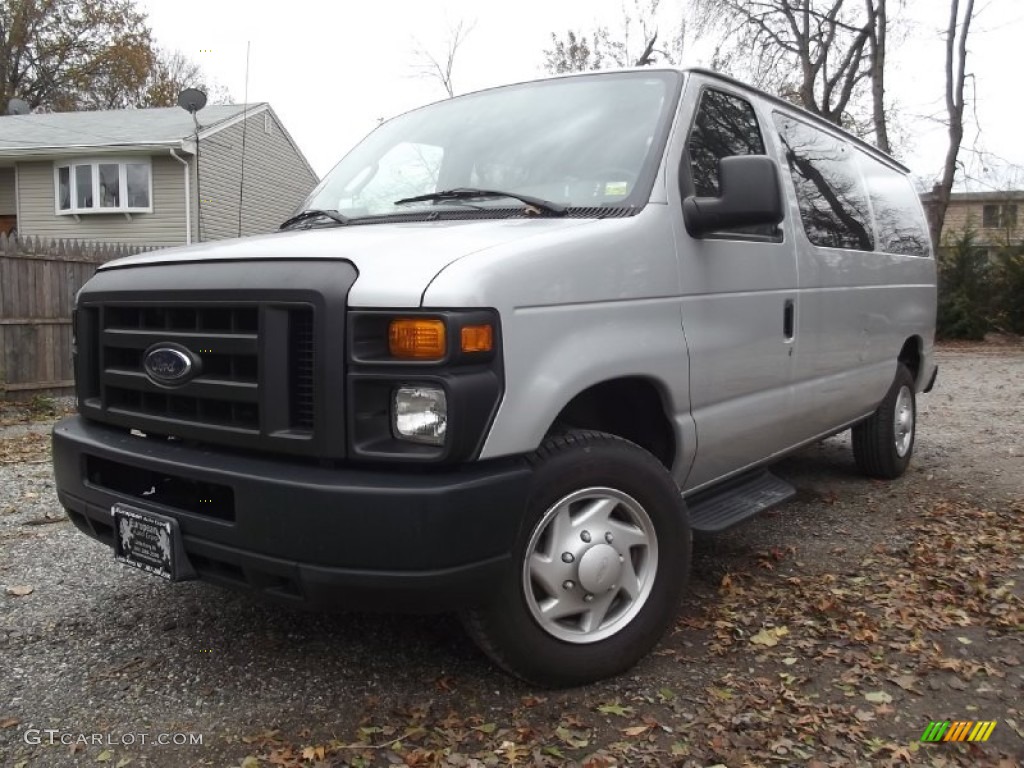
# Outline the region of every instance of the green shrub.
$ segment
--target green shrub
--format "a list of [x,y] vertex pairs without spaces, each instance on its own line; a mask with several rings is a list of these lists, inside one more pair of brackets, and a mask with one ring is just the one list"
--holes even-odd
[[950,238],[938,251],[938,304],[937,337],[947,339],[982,339],[987,331],[992,329],[993,307],[995,295],[992,284],[994,271],[990,265],[987,249],[976,246],[976,232],[970,227]]
[[1024,336],[1024,245],[1002,247],[996,254],[993,272],[993,292],[995,307],[993,322],[998,330]]

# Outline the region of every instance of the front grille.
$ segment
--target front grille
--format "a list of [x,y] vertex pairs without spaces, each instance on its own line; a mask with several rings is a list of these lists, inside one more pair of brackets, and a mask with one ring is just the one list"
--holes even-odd
[[[100,361],[102,366],[101,383],[108,411],[152,417],[168,423],[183,422],[228,428],[256,435],[260,427],[259,384],[259,306],[127,306],[107,305],[102,308]],[[200,373],[182,386],[168,388],[152,382],[142,366],[145,353],[151,347],[168,341],[190,350],[200,362]]]
[[[357,276],[354,267],[345,260],[288,258],[156,261],[126,267],[102,266],[77,295],[73,354],[80,415],[85,419],[143,433],[150,439],[180,440],[183,461],[195,460],[197,448],[244,450],[305,460],[346,458],[345,353],[347,295]],[[195,368],[182,382],[171,385],[143,368],[146,352],[159,343],[190,357]],[[164,373],[173,373],[173,355],[163,355]]]
[[[309,304],[268,301],[228,303],[87,303],[78,312],[77,363],[81,370],[78,379],[82,411],[86,416],[138,429],[150,436],[178,437],[202,442],[313,454],[316,401],[315,307]],[[196,373],[182,385],[168,386],[156,382],[145,372],[144,359],[151,346],[168,344],[187,350],[198,364]]]

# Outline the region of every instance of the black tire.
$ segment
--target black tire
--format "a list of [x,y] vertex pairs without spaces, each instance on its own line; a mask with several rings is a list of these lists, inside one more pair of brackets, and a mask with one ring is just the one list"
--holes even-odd
[[[463,623],[480,648],[502,668],[527,682],[545,687],[565,687],[585,684],[622,673],[650,651],[671,624],[690,570],[691,536],[680,491],[668,471],[651,454],[625,439],[599,432],[574,430],[549,437],[531,458],[535,469],[522,528],[514,549],[512,563],[496,590],[495,599],[463,614]],[[581,615],[551,619],[541,611],[541,603],[561,609],[582,608]],[[533,569],[540,560],[545,574],[541,580]],[[567,566],[563,550],[576,552]],[[596,626],[586,629],[588,620]]]
[[[855,460],[860,470],[870,477],[881,479],[896,479],[904,473],[911,460],[916,434],[916,413],[915,382],[910,370],[902,363],[898,363],[895,378],[887,394],[872,416],[852,428],[852,441]],[[898,431],[897,424],[900,419],[897,409],[902,413],[902,428]]]

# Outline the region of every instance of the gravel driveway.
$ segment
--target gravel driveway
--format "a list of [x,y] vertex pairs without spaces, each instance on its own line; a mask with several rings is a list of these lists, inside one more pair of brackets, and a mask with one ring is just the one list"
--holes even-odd
[[[574,691],[533,690],[493,669],[449,617],[325,615],[292,612],[197,582],[172,586],[115,564],[109,550],[74,530],[58,508],[48,458],[48,423],[0,426],[0,764],[24,766],[497,765],[1019,765],[1024,753],[1024,646],[1021,642],[1024,562],[1019,545],[1024,514],[1024,347],[1007,345],[942,348],[937,390],[920,398],[916,458],[905,478],[887,485],[857,476],[845,435],[806,449],[777,468],[800,491],[796,500],[720,537],[698,542],[693,579],[677,625],[656,652],[625,677]],[[997,721],[989,743],[920,745],[919,737],[930,719]],[[943,544],[941,514],[967,532]]]

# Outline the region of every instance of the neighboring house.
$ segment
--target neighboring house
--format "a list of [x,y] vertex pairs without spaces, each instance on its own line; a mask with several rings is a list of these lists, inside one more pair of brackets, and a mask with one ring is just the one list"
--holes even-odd
[[[943,225],[942,243],[945,247],[948,241],[970,231],[974,233],[974,245],[991,255],[997,247],[1020,243],[1024,238],[1024,191],[1015,190],[998,192],[955,192],[951,194]],[[935,198],[934,192],[921,195],[922,203],[929,212]]]
[[211,105],[198,112],[198,158],[195,126],[191,115],[180,107],[0,116],[0,232],[15,229],[19,235],[155,246],[168,246],[273,231],[304,199],[317,182],[317,176],[268,103],[248,105]]

